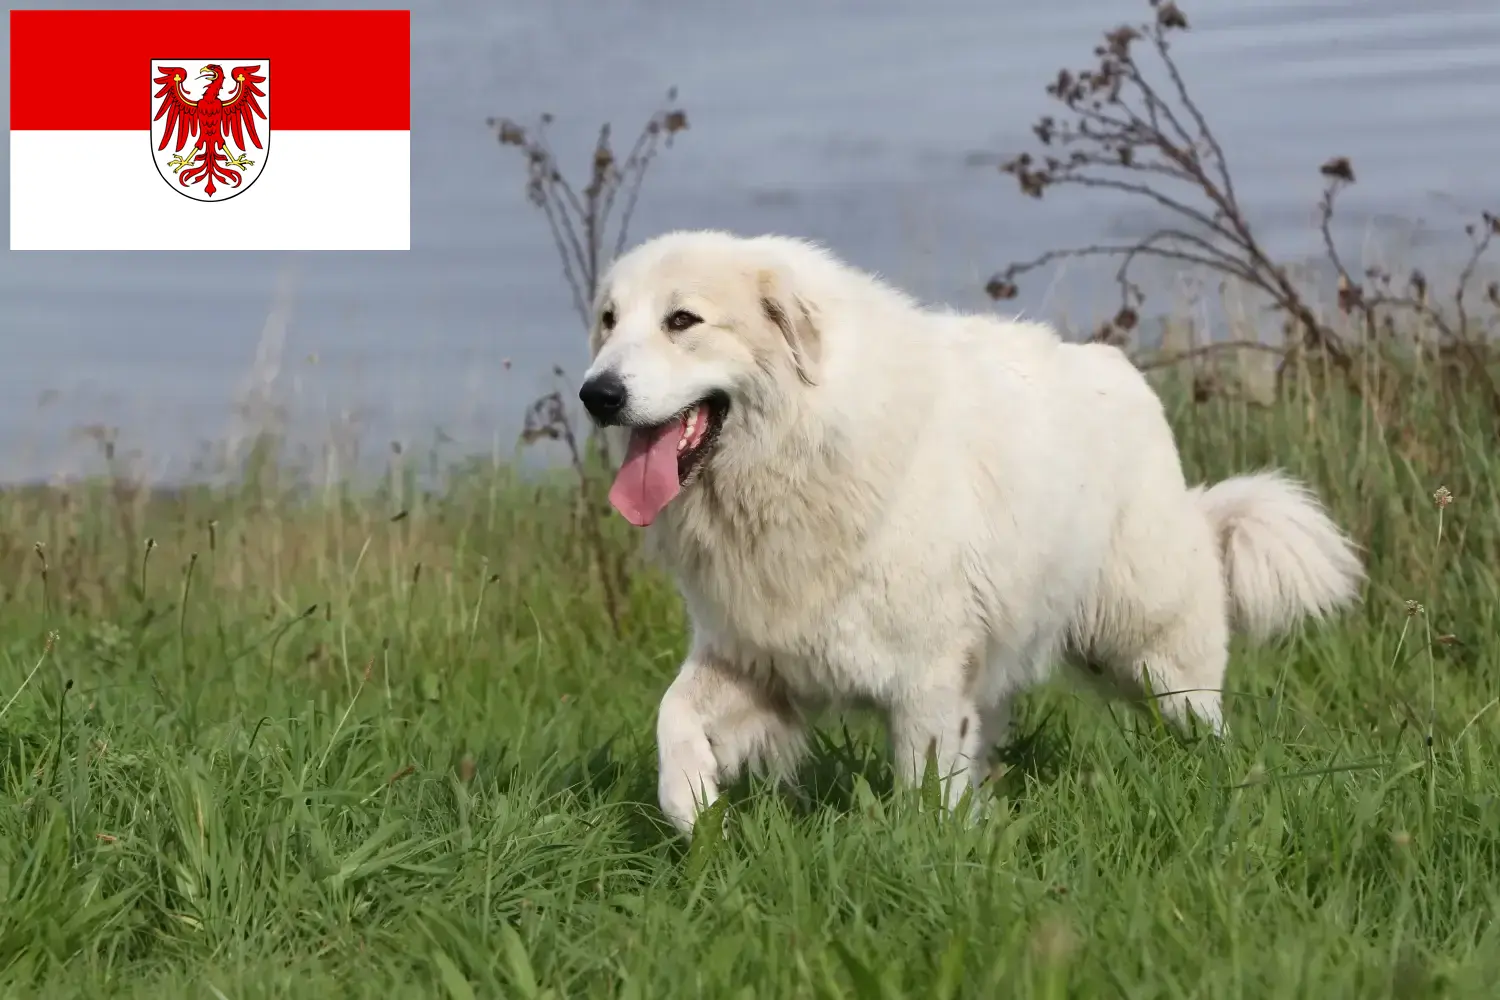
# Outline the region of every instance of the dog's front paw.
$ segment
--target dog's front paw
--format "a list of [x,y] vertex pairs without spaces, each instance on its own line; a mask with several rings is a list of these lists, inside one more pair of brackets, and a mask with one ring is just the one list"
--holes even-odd
[[679,744],[670,751],[662,753],[658,789],[660,807],[668,819],[682,836],[690,836],[700,812],[718,798],[719,790],[715,774],[715,762],[710,751],[705,754],[693,753],[694,747]]

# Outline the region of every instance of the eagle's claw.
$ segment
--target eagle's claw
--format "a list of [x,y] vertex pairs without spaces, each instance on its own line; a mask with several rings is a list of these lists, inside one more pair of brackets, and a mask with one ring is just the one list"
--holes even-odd
[[226,162],[230,165],[242,170],[246,169],[255,162],[243,154],[237,156],[229,155],[226,150]]
[[178,172],[182,169],[191,166],[197,158],[197,150],[191,150],[186,155],[180,154],[173,156],[168,162],[174,173]]

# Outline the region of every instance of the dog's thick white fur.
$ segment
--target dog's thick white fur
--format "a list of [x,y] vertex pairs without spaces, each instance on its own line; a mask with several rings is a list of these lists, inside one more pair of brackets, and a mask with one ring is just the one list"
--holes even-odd
[[[690,651],[659,707],[660,806],[682,832],[744,765],[768,765],[783,774],[796,762],[811,713],[830,704],[864,704],[887,712],[897,776],[919,782],[929,753],[935,755],[950,807],[983,777],[989,749],[1005,739],[1012,697],[1065,662],[1127,699],[1153,694],[1167,717],[1222,727],[1221,696],[1231,627],[1262,638],[1355,601],[1364,573],[1354,548],[1305,487],[1275,471],[1239,476],[1206,488],[1188,486],[1161,402],[1142,374],[1115,347],[1065,343],[1045,325],[930,309],[814,245],[785,237],[679,231],[651,240],[618,259],[601,283],[588,378],[613,374],[627,387],[623,425],[664,424],[716,391],[730,402],[708,457],[646,531],[651,552],[674,574],[692,623]],[[665,318],[684,309],[699,323],[676,330]]]

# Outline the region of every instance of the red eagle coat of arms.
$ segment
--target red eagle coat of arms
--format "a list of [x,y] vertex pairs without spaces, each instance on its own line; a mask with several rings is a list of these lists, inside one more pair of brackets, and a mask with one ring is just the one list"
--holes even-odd
[[[263,173],[269,150],[269,60],[182,60],[152,60],[153,113],[151,133],[154,163],[163,179],[175,190],[191,199],[208,202],[224,201],[247,190]],[[185,66],[198,67],[190,76]]]

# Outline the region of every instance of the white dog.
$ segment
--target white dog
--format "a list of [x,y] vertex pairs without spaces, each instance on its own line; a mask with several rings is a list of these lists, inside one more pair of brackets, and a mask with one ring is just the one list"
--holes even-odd
[[1271,471],[1189,489],[1160,400],[1140,372],[1113,346],[1067,344],[1044,325],[930,310],[812,244],[782,237],[682,231],[656,238],[620,257],[602,281],[591,336],[592,361],[579,395],[595,420],[629,439],[610,501],[631,523],[647,527],[649,549],[675,576],[692,623],[691,650],[661,703],[658,722],[660,806],[682,832],[746,763],[786,772],[796,761],[811,712],[837,702],[874,705],[888,713],[897,776],[915,783],[934,754],[950,808],[984,776],[988,751],[1005,738],[1012,697],[1065,661],[1134,700],[1153,692],[1166,715],[1182,723],[1191,713],[1218,731],[1230,626],[1261,637],[1354,601],[1364,572],[1352,546],[1304,486]]

